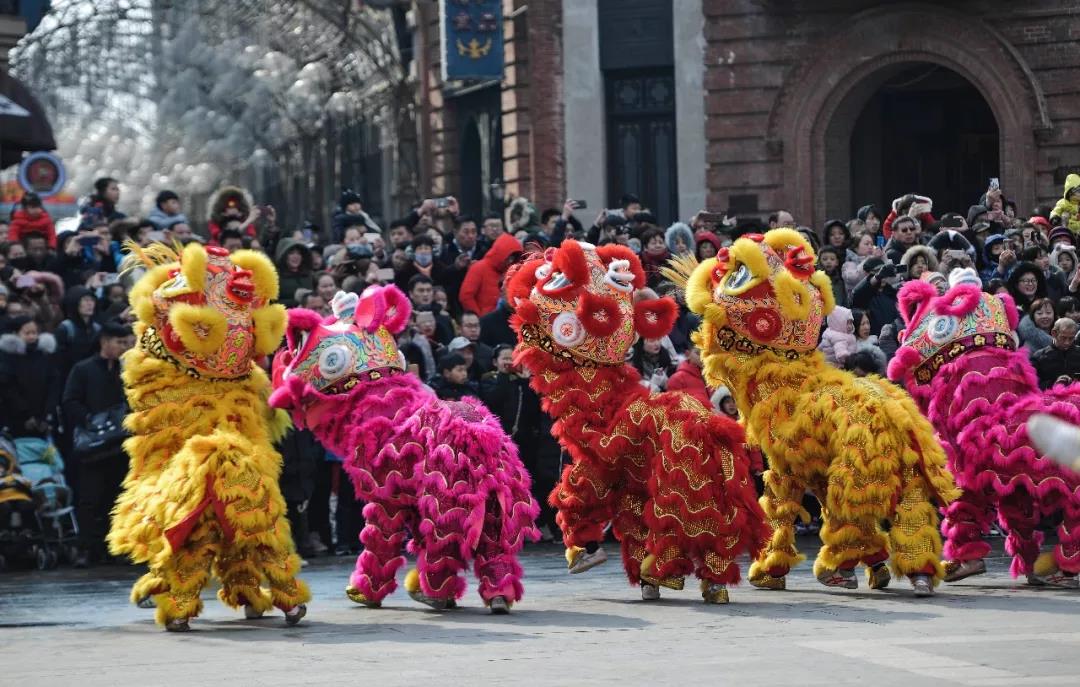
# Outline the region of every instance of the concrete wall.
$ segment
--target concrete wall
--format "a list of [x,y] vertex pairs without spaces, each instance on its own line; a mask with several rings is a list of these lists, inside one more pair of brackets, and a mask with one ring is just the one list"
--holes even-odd
[[578,218],[588,225],[606,201],[607,193],[605,114],[603,76],[599,66],[599,29],[596,3],[577,0],[562,0],[563,22],[563,97],[565,144],[565,167],[567,195],[577,199],[585,199],[589,204],[589,210],[578,213]]
[[702,0],[678,0],[674,5],[673,15],[676,98],[676,119],[678,174],[678,209],[680,219],[687,220],[696,212],[706,207],[706,157],[704,76],[705,72],[705,44]]

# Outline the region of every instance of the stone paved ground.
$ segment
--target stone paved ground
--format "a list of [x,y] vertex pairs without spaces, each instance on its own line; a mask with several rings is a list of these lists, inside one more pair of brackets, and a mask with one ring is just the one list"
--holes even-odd
[[[353,561],[342,558],[315,559],[304,573],[316,596],[301,627],[284,629],[281,616],[250,622],[206,594],[207,610],[188,635],[167,635],[154,626],[151,613],[126,604],[128,587],[139,571],[123,567],[0,574],[0,686],[93,685],[327,685],[622,684],[673,685],[974,685],[979,686],[1080,685],[1080,592],[1028,588],[1009,579],[1006,560],[998,554],[986,576],[944,587],[934,599],[915,600],[903,583],[885,592],[855,591],[829,591],[812,579],[808,562],[794,571],[787,592],[769,592],[741,586],[733,591],[730,606],[704,606],[692,581],[683,592],[667,592],[660,603],[641,603],[637,590],[626,587],[614,560],[581,576],[567,576],[560,549],[549,546],[526,549],[526,597],[509,617],[490,617],[470,590],[463,609],[439,614],[413,602],[399,589],[380,611],[354,606],[341,594]],[[803,548],[813,555],[812,541],[803,540]]]

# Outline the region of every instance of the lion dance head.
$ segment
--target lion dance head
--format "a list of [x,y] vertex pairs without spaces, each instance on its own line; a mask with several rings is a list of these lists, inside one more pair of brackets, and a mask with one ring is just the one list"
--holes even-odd
[[748,234],[736,240],[730,247],[721,249],[717,255],[696,265],[684,262],[665,272],[674,276],[682,274],[686,287],[686,299],[689,309],[703,318],[702,335],[705,350],[715,350],[713,343],[724,349],[750,354],[764,348],[788,355],[795,355],[816,349],[823,319],[831,312],[835,305],[830,278],[815,268],[816,257],[812,248],[803,236],[791,229],[776,229],[763,234]]
[[179,251],[163,244],[152,244],[144,249],[131,243],[127,267],[145,266],[148,270],[136,283],[130,294],[130,303],[136,317],[140,348],[157,357],[173,362],[195,377],[231,379],[249,375],[254,359],[274,352],[282,338],[286,316],[283,306],[271,303],[278,295],[277,272],[269,259],[256,251],[243,250],[230,254],[222,248],[191,243]]
[[568,239],[558,248],[550,248],[543,254],[527,260],[508,275],[507,298],[515,313],[512,321],[524,346],[543,350],[558,358],[580,365],[617,365],[625,362],[627,352],[639,337],[659,338],[670,332],[678,315],[678,305],[670,298],[635,300],[635,291],[645,286],[645,275],[638,257],[627,247],[615,244],[598,247]]
[[366,385],[406,373],[405,359],[398,349],[395,336],[405,328],[411,315],[411,306],[404,294],[395,286],[371,286],[361,294],[338,292],[332,301],[333,316],[323,317],[312,310],[290,309],[286,338],[287,345],[275,356],[272,373],[275,390],[270,399],[270,406],[291,411],[295,422],[302,426],[313,426],[318,418],[310,416],[312,410],[345,401]]
[[973,268],[953,270],[950,276],[950,289],[940,296],[932,285],[921,281],[907,282],[898,293],[898,306],[906,328],[899,335],[901,346],[887,368],[890,379],[904,383],[917,397],[938,371],[968,354],[978,351],[991,352],[1014,351],[1017,347],[1016,327],[1020,316],[1009,294],[992,295],[982,291],[980,278]]

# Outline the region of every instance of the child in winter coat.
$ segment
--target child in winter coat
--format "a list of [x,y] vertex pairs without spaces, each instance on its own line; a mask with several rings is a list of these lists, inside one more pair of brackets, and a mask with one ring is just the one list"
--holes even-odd
[[848,308],[837,306],[827,318],[828,327],[823,334],[819,347],[828,363],[837,367],[842,367],[847,358],[857,350],[857,344],[852,313]]
[[57,240],[54,222],[43,206],[41,199],[37,194],[29,192],[24,194],[19,204],[19,208],[15,210],[9,226],[8,233],[9,240],[13,242],[20,242],[27,234],[39,233],[47,238],[48,247],[56,249]]
[[1080,175],[1074,173],[1068,175],[1065,182],[1063,196],[1056,204],[1050,215],[1051,221],[1057,220],[1075,234],[1080,234]]

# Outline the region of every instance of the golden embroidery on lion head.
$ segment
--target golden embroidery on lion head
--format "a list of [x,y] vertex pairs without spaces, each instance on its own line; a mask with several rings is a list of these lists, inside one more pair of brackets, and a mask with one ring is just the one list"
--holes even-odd
[[715,257],[698,264],[693,258],[676,260],[665,272],[666,276],[685,286],[687,304],[691,311],[701,314],[716,336],[723,336],[725,329],[758,345],[786,351],[805,352],[816,348],[822,320],[835,306],[830,279],[823,273],[814,269],[816,257],[810,245],[797,231],[779,228],[762,235],[752,234],[741,237]]
[[269,303],[278,295],[278,276],[270,260],[255,251],[243,250],[230,254],[222,248],[190,243],[180,252],[163,244],[152,244],[144,249],[130,242],[126,246],[131,252],[125,263],[125,270],[143,265],[148,269],[131,291],[130,302],[137,319],[141,345],[145,348],[148,341],[154,343],[146,352],[169,360],[199,376],[218,378],[236,378],[250,374],[253,359],[274,353],[283,335],[286,318],[283,306]]

